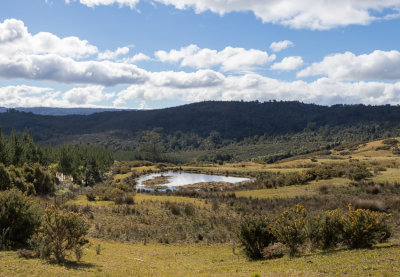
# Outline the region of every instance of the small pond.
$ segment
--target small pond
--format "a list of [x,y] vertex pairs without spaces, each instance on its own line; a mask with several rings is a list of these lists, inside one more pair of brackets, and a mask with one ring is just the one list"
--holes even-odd
[[181,172],[174,172],[170,171],[172,172],[156,173],[140,177],[137,181],[137,188],[141,189],[146,187],[142,182],[153,179],[157,177],[163,176],[168,177],[165,184],[158,184],[166,188],[174,188],[193,184],[207,182],[225,182],[234,184],[251,180],[248,178],[234,177],[214,175],[202,174],[187,173]]

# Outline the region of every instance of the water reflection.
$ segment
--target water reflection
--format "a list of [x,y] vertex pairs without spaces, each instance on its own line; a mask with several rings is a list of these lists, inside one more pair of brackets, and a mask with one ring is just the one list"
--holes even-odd
[[169,176],[169,183],[161,184],[161,186],[165,186],[167,188],[177,187],[182,186],[189,185],[197,183],[206,182],[225,182],[233,184],[246,181],[250,181],[250,179],[248,178],[234,177],[213,175],[201,174],[186,173],[170,172],[166,172],[162,173],[156,173],[148,175],[141,177],[137,180],[137,188],[145,188],[145,185],[142,185],[143,181],[149,180],[159,176]]

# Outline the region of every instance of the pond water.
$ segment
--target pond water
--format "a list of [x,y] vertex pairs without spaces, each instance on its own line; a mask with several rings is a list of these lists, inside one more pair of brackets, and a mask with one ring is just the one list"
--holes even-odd
[[170,177],[166,184],[160,184],[168,188],[173,188],[197,183],[208,182],[225,182],[234,184],[246,181],[250,181],[250,178],[233,177],[225,176],[214,175],[200,174],[189,173],[179,172],[166,172],[162,173],[156,173],[140,177],[137,181],[137,188],[145,188],[145,185],[142,185],[143,181],[149,180],[161,176],[166,176]]

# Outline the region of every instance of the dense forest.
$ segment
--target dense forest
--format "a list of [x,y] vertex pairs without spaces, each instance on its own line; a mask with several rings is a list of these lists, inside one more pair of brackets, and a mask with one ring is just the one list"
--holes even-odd
[[200,160],[240,160],[258,156],[267,161],[272,161],[278,158],[330,148],[344,142],[358,142],[400,135],[400,106],[335,105],[330,107],[296,102],[234,102],[208,101],[164,109],[152,110],[104,112],[87,115],[48,116],[12,110],[0,114],[0,124],[7,135],[14,129],[20,131],[27,129],[31,133],[34,139],[43,145],[59,145],[64,143],[101,145],[114,151],[131,151],[129,155],[124,154],[119,157],[141,158],[138,152],[149,135],[158,137],[157,148],[160,153],[177,153],[181,156],[185,156],[187,161],[193,158]]
[[398,127],[400,123],[400,107],[394,106],[337,105],[329,107],[295,102],[216,102],[211,101],[191,104],[170,108],[153,110],[105,112],[89,115],[45,116],[11,110],[0,114],[0,123],[5,133],[10,133],[13,128],[20,131],[28,128],[35,138],[43,141],[47,139],[61,135],[96,133],[119,130],[127,131],[133,134],[161,127],[164,134],[174,134],[175,132],[190,133],[203,137],[208,137],[212,131],[216,131],[225,139],[241,140],[247,137],[258,135],[265,135],[269,136],[298,133],[306,129],[315,130],[327,126],[332,127],[341,126],[345,127],[356,126],[360,124],[383,124],[385,128]]

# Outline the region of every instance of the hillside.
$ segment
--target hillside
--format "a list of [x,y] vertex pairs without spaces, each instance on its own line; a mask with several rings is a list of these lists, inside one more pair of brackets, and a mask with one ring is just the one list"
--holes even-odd
[[[112,171],[119,172],[110,178],[119,184],[128,177],[154,172],[173,170],[188,172],[255,177],[254,182],[216,191],[204,188],[197,194],[192,191],[183,192],[138,192],[134,197],[134,203],[122,205],[98,197],[97,201],[90,201],[85,194],[77,191],[75,197],[61,205],[66,210],[80,211],[92,227],[88,235],[90,243],[85,246],[83,258],[77,262],[73,254],[66,263],[60,264],[42,261],[35,257],[26,258],[16,248],[0,252],[0,267],[4,276],[40,276],[44,275],[83,276],[193,276],[321,276],[398,276],[400,271],[399,220],[400,203],[399,194],[400,159],[396,152],[400,143],[398,138],[336,147],[330,154],[317,152],[290,158],[271,164],[247,162],[219,164],[191,164],[166,168],[148,162],[136,161],[118,164]],[[294,257],[289,257],[285,248],[283,257],[273,259],[249,260],[237,238],[236,232],[241,220],[249,215],[258,216],[265,214],[275,216],[297,204],[302,204],[309,212],[308,217],[326,210],[341,209],[341,215],[347,214],[347,204],[358,205],[358,208],[382,209],[392,214],[390,223],[392,234],[389,240],[364,249],[352,249],[341,243],[330,249],[312,249],[308,238],[302,242],[300,253]],[[322,176],[341,164],[343,169],[356,165],[366,168],[370,174],[365,180],[355,181],[345,174],[339,177]],[[288,181],[293,176],[304,176],[313,169],[321,176],[305,183],[283,184],[268,188],[268,180],[278,176]],[[99,189],[105,184],[100,184],[92,188],[84,188],[84,192]],[[325,172],[320,169],[330,169]]]
[[[164,152],[180,152],[185,151],[185,155],[193,155],[189,151],[222,149],[223,152],[232,152],[231,147],[242,153],[241,157],[260,155],[296,150],[296,154],[305,152],[297,151],[302,146],[314,150],[345,141],[366,141],[400,134],[400,106],[335,105],[330,107],[296,102],[213,102],[209,101],[185,105],[166,109],[104,112],[85,115],[52,116],[14,111],[0,113],[0,124],[7,135],[13,128],[20,131],[28,129],[36,141],[46,144],[59,144],[63,142],[101,144],[115,149],[136,149],[143,132],[155,129],[161,134]],[[280,147],[264,147],[272,143]],[[239,150],[237,143],[246,148]],[[250,144],[252,149],[247,149]]]

